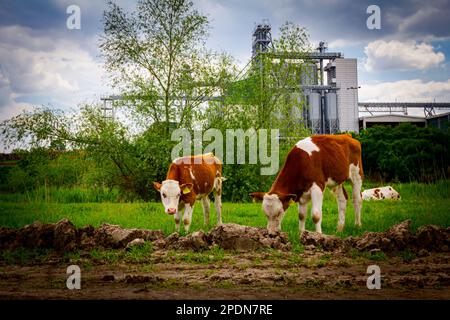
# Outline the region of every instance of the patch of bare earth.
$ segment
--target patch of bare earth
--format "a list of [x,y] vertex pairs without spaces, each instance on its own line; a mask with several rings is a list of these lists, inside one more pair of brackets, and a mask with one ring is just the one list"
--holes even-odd
[[[372,233],[356,239],[345,239],[329,238],[310,233],[304,235],[305,250],[301,253],[292,251],[284,235],[268,235],[263,229],[226,225],[217,227],[207,234],[199,233],[182,237],[176,234],[165,238],[160,234],[134,230],[121,232],[117,227],[105,226],[98,230],[89,229],[86,236],[63,223],[72,238],[72,243],[68,238],[58,234],[65,246],[79,250],[76,260],[67,260],[61,252],[54,250],[44,259],[18,264],[0,260],[0,299],[7,299],[450,299],[450,254],[448,250],[448,229],[436,228],[426,228],[414,235],[409,232],[409,224],[398,225],[383,233]],[[123,257],[112,261],[94,259],[91,254],[93,248],[99,244],[94,241],[103,241],[104,247],[113,252],[129,252],[133,234],[144,241],[152,241],[154,249],[142,259],[135,261]],[[81,290],[69,290],[66,286],[66,267],[71,264],[79,264],[81,268]],[[382,282],[380,290],[369,290],[366,285],[368,265],[377,264],[381,270]],[[36,226],[30,229],[42,228],[47,244],[53,244],[57,232],[52,233],[49,227]],[[16,230],[14,235],[4,232],[15,246],[25,244],[16,239],[22,236]],[[134,241],[133,246],[141,246],[143,241]],[[428,248],[416,241],[427,242]],[[218,255],[216,247],[222,248]],[[84,242],[87,248],[79,245]],[[31,240],[23,236],[26,242]],[[30,238],[35,242],[39,238]]]

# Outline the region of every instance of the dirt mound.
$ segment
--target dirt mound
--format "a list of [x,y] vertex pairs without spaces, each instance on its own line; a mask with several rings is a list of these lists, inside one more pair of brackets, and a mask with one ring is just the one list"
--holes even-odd
[[[63,252],[79,249],[91,249],[95,247],[112,248],[130,248],[143,245],[147,241],[152,241],[156,250],[174,249],[201,251],[217,245],[225,250],[246,251],[252,251],[264,248],[270,248],[286,251],[292,249],[286,233],[282,232],[271,234],[264,228],[249,227],[231,223],[217,226],[207,233],[200,230],[181,237],[179,233],[174,233],[165,238],[161,230],[127,229],[117,225],[103,224],[97,228],[90,226],[77,229],[70,221],[64,219],[54,224],[44,224],[38,221],[19,229],[0,227],[0,249],[14,249],[19,247],[38,248],[53,248],[58,251]],[[399,224],[393,226],[385,232],[367,232],[360,237],[350,237],[344,238],[305,231],[299,240],[308,248],[315,248],[319,247],[326,251],[347,251],[354,248],[360,251],[382,251],[388,253],[409,249],[415,252],[424,251],[447,252],[450,246],[450,228],[444,228],[432,225],[422,226],[413,234],[410,229],[411,221],[407,220]]]
[[249,227],[231,223],[229,224],[224,224],[216,227],[210,231],[209,236],[210,241],[214,244],[216,244],[225,249],[231,249],[243,251],[249,251],[267,247],[282,250],[291,250],[291,245],[285,232],[278,232],[274,234],[270,234],[266,228]]
[[148,241],[153,241],[164,237],[163,232],[158,230],[125,229],[116,225],[104,224],[97,228],[90,226],[77,229],[68,219],[63,219],[54,224],[44,224],[38,221],[19,229],[5,228],[0,228],[0,249],[14,249],[19,247],[36,248],[53,248],[58,251],[71,251],[75,249],[90,249],[94,247],[117,248],[124,248],[132,241],[139,238]]
[[433,225],[428,225],[418,228],[415,237],[416,247],[425,249],[430,248],[436,248],[443,252],[449,251],[450,243],[449,239],[450,235],[450,226],[446,229]]
[[13,249],[18,247],[39,248],[47,248],[51,247],[61,251],[68,251],[73,250],[76,246],[76,237],[77,231],[72,223],[66,219],[64,219],[55,224],[44,224],[38,221],[19,229],[0,228],[0,249]]
[[322,248],[327,251],[332,251],[342,248],[344,239],[342,239],[336,236],[321,234],[317,232],[311,232],[305,230],[300,238],[301,243],[306,246],[318,247]]
[[387,253],[396,252],[408,249],[415,251],[425,250],[439,252],[444,252],[449,251],[450,241],[450,228],[444,228],[432,225],[422,226],[413,234],[410,229],[411,221],[406,220],[398,224],[393,226],[385,232],[366,232],[362,237],[356,237],[340,238],[336,236],[331,236],[305,231],[300,238],[301,243],[311,246],[320,247],[327,251],[334,251],[339,250],[346,251],[354,248],[360,251],[380,250]]
[[203,250],[209,248],[210,242],[207,235],[202,231],[197,231],[183,237],[178,234],[180,233],[173,233],[164,239],[161,239],[155,242],[155,247],[158,249],[190,249],[196,251]]
[[209,248],[216,245],[226,250],[245,251],[251,251],[266,248],[272,248],[282,250],[290,250],[291,246],[286,233],[281,232],[271,235],[268,233],[267,229],[239,225],[232,223],[218,225],[207,234],[202,231],[198,231],[190,234],[182,238],[178,233],[174,233],[162,240],[156,241],[156,247],[160,249],[182,249],[201,250]]
[[153,241],[156,249],[187,249],[197,251],[207,249],[218,244],[222,249],[241,251],[249,251],[264,248],[271,248],[283,250],[289,250],[291,246],[285,233],[270,235],[265,228],[248,227],[235,224],[224,224],[216,227],[208,233],[197,231],[184,236],[174,233],[165,238],[163,232],[159,230],[127,229],[117,225],[103,224],[97,228],[88,226],[77,229],[70,221],[64,219],[54,224],[45,224],[37,222],[19,229],[0,228],[0,249],[14,249],[19,247],[38,248],[52,248],[62,252],[78,249],[91,249],[95,247],[114,248],[125,248],[129,249],[134,246],[140,246],[146,241]]
[[163,238],[164,236],[163,232],[158,230],[130,229],[124,229],[117,225],[103,224],[93,232],[94,243],[99,246],[110,248],[122,248],[126,247],[129,243],[136,239],[142,239],[145,241],[154,241]]

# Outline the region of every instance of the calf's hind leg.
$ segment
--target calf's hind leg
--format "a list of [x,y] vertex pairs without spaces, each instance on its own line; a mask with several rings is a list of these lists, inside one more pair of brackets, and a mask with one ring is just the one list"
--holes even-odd
[[332,190],[336,197],[338,205],[338,215],[339,213],[337,231],[342,232],[344,228],[345,222],[345,215],[347,200],[347,195],[344,188],[342,184],[332,189]]
[[201,199],[202,203],[203,212],[204,216],[204,225],[209,225],[210,219],[210,202],[208,196],[206,195]]
[[215,194],[215,200],[214,200],[216,212],[217,214],[217,223],[218,225],[222,224],[222,217],[221,212],[222,208],[221,195],[219,194]]
[[222,177],[216,177],[214,181],[214,201],[217,217],[217,224],[220,225],[222,224],[222,217],[221,213],[222,209],[221,195],[222,187],[222,181],[225,179]]
[[361,227],[361,215],[362,199],[361,195],[362,179],[360,172],[359,166],[356,166],[352,164],[350,166],[350,179],[352,183],[353,187],[352,195],[355,214],[355,224],[357,227]]

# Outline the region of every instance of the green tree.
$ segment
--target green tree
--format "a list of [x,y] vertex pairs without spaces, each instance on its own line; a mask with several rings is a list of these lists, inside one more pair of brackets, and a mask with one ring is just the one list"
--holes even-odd
[[[257,55],[249,64],[249,69],[244,76],[235,73],[234,78],[240,78],[234,81],[230,80],[226,85],[222,100],[211,102],[206,114],[205,128],[220,128],[224,134],[226,129],[237,128],[245,130],[252,129],[256,132],[260,129],[279,129],[281,137],[280,144],[279,160],[282,165],[286,155],[298,139],[310,134],[303,121],[302,114],[305,107],[305,100],[300,84],[309,82],[317,76],[314,72],[312,66],[305,57],[311,50],[307,30],[287,21],[280,29],[279,37],[273,40],[273,47],[269,48],[268,52]],[[224,168],[224,175],[227,179],[224,191],[224,197],[233,201],[249,200],[248,191],[267,190],[273,181],[274,176],[260,176],[261,163],[256,165],[237,165],[227,164]]]
[[292,136],[296,137],[308,134],[302,119],[302,112],[305,107],[305,100],[300,83],[310,82],[317,77],[309,60],[305,59],[307,54],[311,51],[307,30],[287,21],[280,28],[279,37],[273,40],[273,46],[265,53],[259,53],[251,62],[249,69],[244,77],[236,81],[228,81],[223,101],[211,102],[208,117],[210,127],[232,127],[261,129],[280,128],[283,136],[288,137]]
[[170,130],[179,127],[192,129],[201,117],[204,100],[225,85],[230,77],[227,69],[232,61],[227,55],[208,52],[204,45],[209,26],[207,18],[194,9],[192,2],[183,0],[139,0],[135,12],[128,14],[112,1],[108,2],[104,17],[104,32],[100,45],[113,86],[120,92],[124,99],[120,105],[127,116],[126,121],[105,119],[97,106],[83,106],[79,113],[67,113],[47,108],[38,108],[31,112],[26,112],[1,124],[2,134],[7,144],[23,143],[33,147],[42,147],[60,150],[77,148],[85,150],[101,170],[96,170],[109,185],[119,185],[124,192],[135,192],[145,199],[155,195],[150,182],[163,178],[168,166],[172,144],[170,140]]
[[207,51],[204,45],[209,28],[208,18],[198,12],[191,1],[183,0],[138,0],[135,12],[127,13],[112,1],[108,2],[108,7],[104,14],[104,34],[101,39],[100,49],[106,61],[105,67],[111,77],[113,86],[123,93],[124,105],[128,106],[130,113],[141,127],[146,131],[151,123],[163,123],[165,138],[169,138],[170,129],[174,126],[190,128],[205,97],[211,96],[224,73],[220,62],[226,60],[223,56]]
[[[208,52],[203,45],[208,29],[208,20],[195,10],[191,2],[180,0],[139,0],[135,11],[129,14],[111,1],[104,14],[104,33],[100,46],[106,61],[105,65],[114,86],[123,96],[119,109],[130,117],[111,119],[104,118],[98,106],[83,106],[78,113],[68,113],[42,108],[26,112],[1,124],[4,140],[10,143],[25,142],[35,148],[41,147],[56,151],[76,149],[84,150],[92,164],[85,180],[108,186],[119,186],[125,194],[136,194],[145,199],[155,198],[156,194],[151,185],[152,181],[164,179],[174,142],[170,141],[170,131],[175,128],[200,129],[217,128],[222,130],[238,128],[243,129],[282,129],[280,164],[284,161],[285,153],[292,147],[292,140],[308,134],[299,116],[305,102],[299,86],[300,79],[309,76],[309,66],[301,56],[309,50],[308,36],[303,28],[287,23],[281,29],[279,38],[274,41],[275,47],[265,54],[261,54],[253,63],[244,80],[236,80],[239,74],[232,58],[226,55]],[[225,165],[224,170],[229,179],[223,195],[225,199],[237,201],[248,199],[247,193],[253,185],[265,190],[274,178],[269,176],[261,177],[259,165]],[[205,104],[212,95],[220,98]],[[297,58],[291,59],[292,53]]]

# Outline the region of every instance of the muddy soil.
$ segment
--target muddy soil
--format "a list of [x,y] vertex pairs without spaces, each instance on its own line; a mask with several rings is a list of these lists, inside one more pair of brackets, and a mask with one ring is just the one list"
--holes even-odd
[[[81,264],[81,290],[69,290],[66,286],[66,267],[73,262],[63,262],[56,256],[44,263],[28,265],[0,265],[0,299],[450,299],[450,255],[446,253],[434,253],[408,261],[400,257],[392,257],[382,261],[374,261],[365,257],[354,257],[338,254],[334,255],[316,250],[307,250],[302,253],[278,253],[226,254],[223,260],[210,263],[202,263],[174,261],[164,252],[155,251],[147,263],[133,263],[122,261],[112,264],[84,259]],[[367,277],[367,267],[374,264],[380,267],[382,277],[381,290],[369,290],[366,285]]]
[[[17,230],[0,228],[0,299],[450,299],[450,274],[449,229],[426,225],[413,234],[410,230],[410,222],[406,221],[382,233],[366,233],[363,237],[345,239],[306,232],[301,239],[305,250],[293,250],[285,234],[269,235],[266,230],[230,224],[219,226],[208,233],[196,232],[184,237],[174,233],[166,237],[159,231],[124,229],[117,226],[104,225],[96,229],[89,227],[77,229],[67,219],[53,225],[33,224]],[[81,269],[81,290],[69,290],[66,285],[68,265],[77,264]],[[367,268],[371,265],[379,265],[381,273],[381,289],[368,290],[367,285]],[[36,250],[45,250],[40,256],[25,259],[16,253],[22,250]],[[147,242],[151,242],[151,249],[147,251],[132,248],[145,248]],[[10,259],[14,254],[21,259]]]

